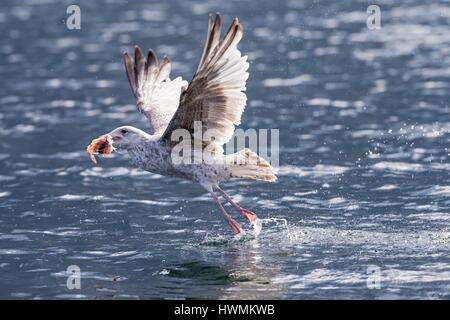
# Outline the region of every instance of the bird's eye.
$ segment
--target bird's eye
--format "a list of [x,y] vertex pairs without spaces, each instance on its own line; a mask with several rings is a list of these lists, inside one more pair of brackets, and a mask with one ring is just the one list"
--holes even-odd
[[121,129],[121,133],[123,134],[127,134],[125,133],[129,132],[125,129]]

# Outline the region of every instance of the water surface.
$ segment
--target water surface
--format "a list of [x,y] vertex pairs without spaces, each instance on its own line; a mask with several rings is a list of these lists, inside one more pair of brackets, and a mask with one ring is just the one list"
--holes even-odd
[[[0,158],[0,297],[34,299],[77,298],[90,299],[209,298],[232,299],[403,298],[450,299],[450,186],[449,171],[450,105],[450,9],[447,1],[382,1],[382,29],[370,31],[366,26],[366,1],[242,1],[78,1],[82,14],[81,30],[68,30],[65,25],[67,1],[10,0],[0,4]],[[234,242],[209,197],[200,187],[187,182],[146,173],[132,167],[123,153],[99,160],[99,166],[93,167],[83,151],[91,139],[125,123],[145,129],[145,119],[135,111],[134,101],[122,67],[122,53],[137,44],[170,56],[174,62],[172,74],[190,79],[199,60],[209,12],[221,11],[226,25],[237,15],[247,31],[240,47],[249,57],[248,105],[242,119],[242,128],[280,128],[280,170],[277,184],[234,180],[223,185],[243,206],[258,213],[263,229],[257,238]],[[81,267],[81,290],[68,290],[66,268],[72,264]],[[373,277],[379,275],[380,287],[374,289]]]

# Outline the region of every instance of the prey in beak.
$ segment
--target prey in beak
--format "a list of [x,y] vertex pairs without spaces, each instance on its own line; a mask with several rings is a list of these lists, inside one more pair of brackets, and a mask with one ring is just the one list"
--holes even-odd
[[112,153],[114,149],[113,144],[113,138],[111,135],[107,134],[102,136],[101,136],[93,140],[92,141],[86,150],[89,155],[90,160],[94,163],[96,164],[97,162],[95,156],[95,154],[110,154]]

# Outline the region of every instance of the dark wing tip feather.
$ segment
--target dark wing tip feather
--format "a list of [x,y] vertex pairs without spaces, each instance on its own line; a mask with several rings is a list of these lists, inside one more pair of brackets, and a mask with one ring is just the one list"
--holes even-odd
[[242,32],[244,31],[244,29],[243,25],[242,25],[237,17],[236,16],[233,20],[233,23],[235,23],[237,27],[236,28]]
[[152,49],[148,49],[147,60],[148,66],[157,66],[158,64],[158,60],[156,55]]
[[243,27],[241,23],[240,25],[239,19],[236,17],[235,17],[232,22],[229,29],[226,34],[225,37],[226,39],[229,33],[230,35],[230,32],[237,32],[239,30],[243,30]]
[[139,88],[143,82],[144,80],[145,82],[147,67],[147,63],[145,59],[141,49],[137,46],[135,46],[135,58],[134,62],[135,76],[135,84],[137,88]]
[[135,64],[142,63],[143,60],[145,63],[145,60],[141,49],[137,46],[135,46]]
[[219,36],[220,38],[220,33],[222,26],[222,19],[220,14],[216,14],[215,19],[214,25],[214,29],[213,33],[216,34],[218,30]]
[[125,52],[124,55],[124,61],[127,78],[131,87],[133,94],[135,94],[136,88],[135,81],[135,77],[134,66],[133,62],[128,53],[129,52]]
[[212,14],[209,15],[208,29],[206,38],[202,55],[198,66],[197,73],[207,61],[210,55],[212,50],[216,47],[220,40],[221,31],[222,27],[222,21],[220,13],[216,13],[214,20]]

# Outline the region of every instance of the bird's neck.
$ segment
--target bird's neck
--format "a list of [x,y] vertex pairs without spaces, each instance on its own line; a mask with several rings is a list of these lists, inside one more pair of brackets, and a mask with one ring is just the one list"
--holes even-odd
[[143,145],[148,144],[157,143],[160,137],[159,135],[153,135],[143,132],[141,133],[140,133],[138,137],[133,143],[131,147],[132,148],[138,147]]
[[160,135],[153,135],[145,133],[143,133],[145,134],[140,136],[140,141],[144,142],[155,141],[155,142],[159,140],[160,139]]

